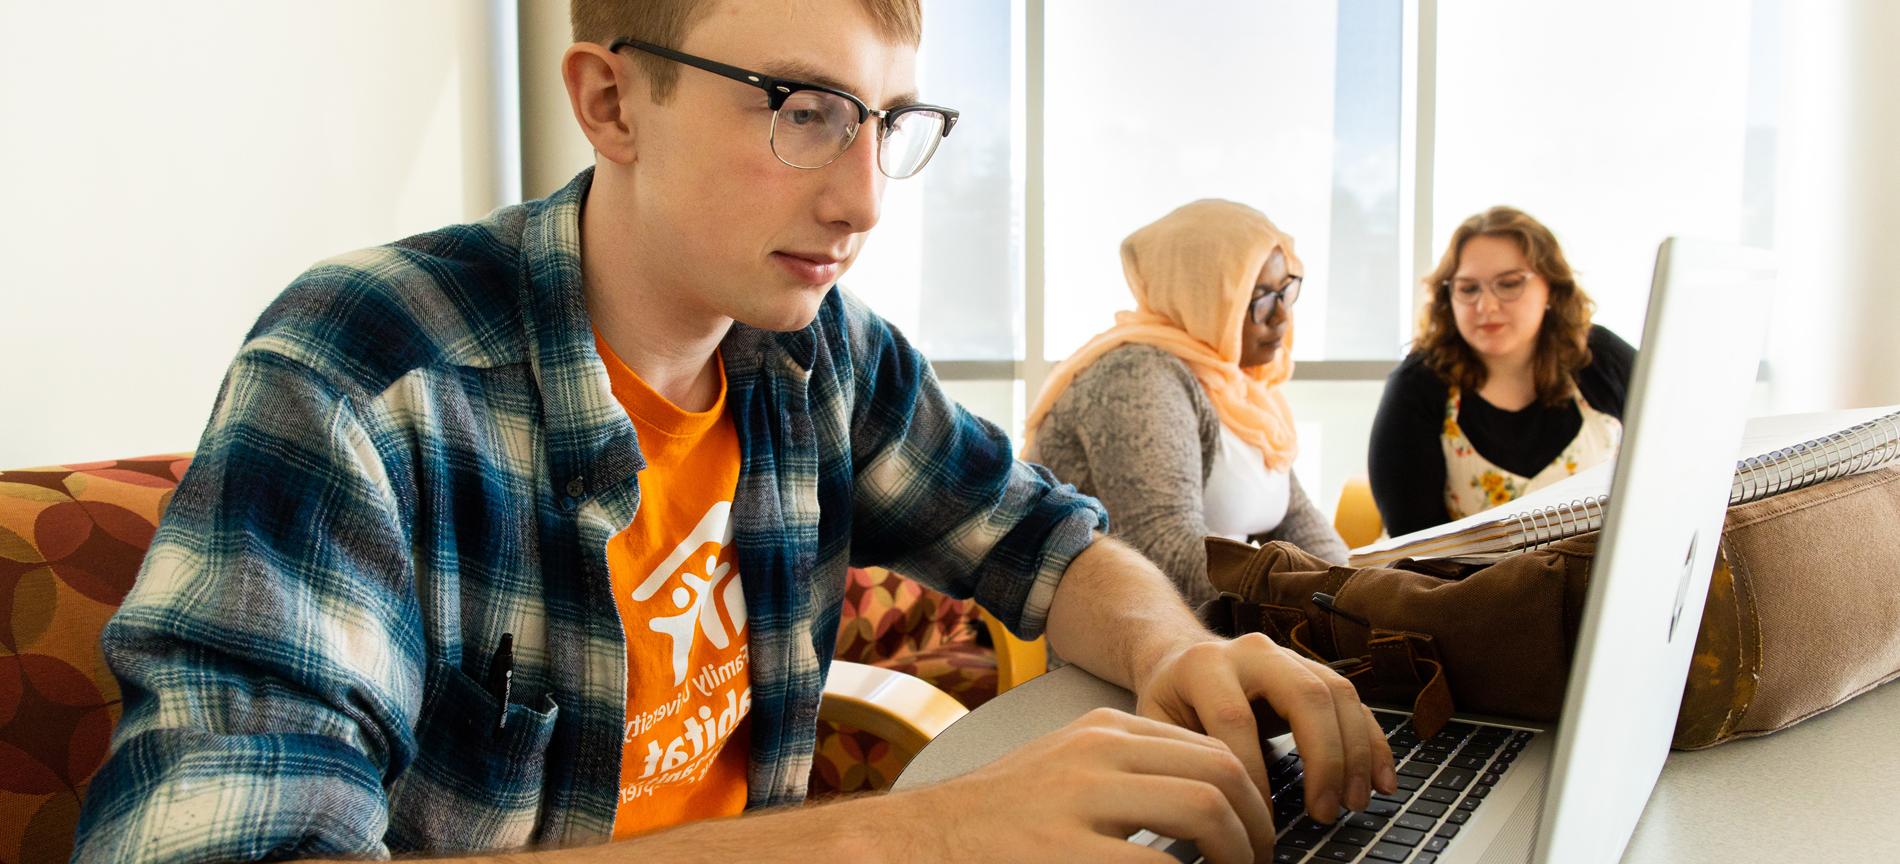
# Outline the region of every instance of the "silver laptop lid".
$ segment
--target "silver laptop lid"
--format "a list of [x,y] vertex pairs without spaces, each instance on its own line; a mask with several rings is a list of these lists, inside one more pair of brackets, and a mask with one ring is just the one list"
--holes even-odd
[[1774,271],[1768,253],[1724,244],[1670,238],[1660,248],[1644,333],[1623,418],[1625,432],[1611,487],[1611,499],[1588,588],[1535,854],[1537,862],[1606,862],[1621,857],[1667,756],[1714,562],[1750,392],[1758,365]]

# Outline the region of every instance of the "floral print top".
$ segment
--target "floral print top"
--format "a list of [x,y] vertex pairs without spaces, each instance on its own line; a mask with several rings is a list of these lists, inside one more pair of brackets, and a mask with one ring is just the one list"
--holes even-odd
[[1461,388],[1450,386],[1441,433],[1441,441],[1447,468],[1445,494],[1448,513],[1455,520],[1508,503],[1532,491],[1549,485],[1608,459],[1615,455],[1622,433],[1621,423],[1617,418],[1593,408],[1573,386],[1572,395],[1582,416],[1582,424],[1576,436],[1552,462],[1532,477],[1524,477],[1497,466],[1477,451],[1458,424],[1462,400]]

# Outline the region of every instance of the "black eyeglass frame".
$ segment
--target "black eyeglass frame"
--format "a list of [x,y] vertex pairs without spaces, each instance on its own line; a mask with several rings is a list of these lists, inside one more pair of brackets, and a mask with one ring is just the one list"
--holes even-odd
[[[941,106],[919,103],[888,109],[873,109],[859,97],[833,87],[798,80],[778,78],[628,37],[619,37],[610,44],[609,51],[616,54],[627,47],[639,50],[761,89],[767,95],[769,107],[776,113],[792,94],[803,91],[817,91],[845,99],[858,110],[858,120],[844,146],[824,164],[829,164],[855,143],[856,133],[871,116],[880,119],[878,135],[880,144],[889,134],[895,119],[906,113],[930,111],[945,117],[940,137],[947,138],[960,116],[957,110]],[[825,166],[802,166],[787,161],[774,150],[774,155],[790,167],[812,170]]]
[[[1283,305],[1289,308],[1297,301],[1304,281],[1304,276],[1292,276],[1277,289],[1266,289],[1264,293],[1250,301],[1248,309],[1249,320],[1256,325],[1265,325],[1271,319],[1275,305]],[[1268,305],[1264,315],[1258,311],[1261,304],[1270,300],[1275,301]]]

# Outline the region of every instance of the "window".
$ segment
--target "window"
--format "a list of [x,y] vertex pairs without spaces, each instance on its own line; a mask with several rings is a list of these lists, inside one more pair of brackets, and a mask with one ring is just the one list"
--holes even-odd
[[1418,283],[1458,220],[1496,203],[1519,205],[1554,228],[1599,307],[1598,320],[1633,342],[1639,338],[1656,245],[1670,233],[1772,243],[1780,0],[1594,4],[1572,8],[1489,0],[1445,4],[1399,0],[1191,0],[1167,11],[1141,0],[989,0],[929,4],[920,76],[925,93],[966,111],[954,137],[919,183],[890,185],[883,224],[850,282],[930,355],[954,396],[1017,435],[1024,407],[1050,368],[1132,305],[1120,268],[1119,243],[1132,230],[1197,197],[1227,197],[1258,207],[1295,238],[1310,287],[1299,307],[1298,378],[1287,390],[1301,421],[1303,452],[1297,469],[1324,509],[1347,477],[1359,471],[1382,379],[1410,341]]
[[1398,234],[1402,7],[1398,0],[1266,0],[1197,0],[1165,11],[1144,0],[1048,0],[1045,43],[1046,359],[1059,361],[1112,322],[1113,312],[1133,307],[1120,269],[1119,243],[1129,232],[1198,197],[1225,197],[1256,207],[1292,236],[1306,269],[1308,291],[1298,307],[1297,359],[1396,358],[1398,350]]
[[[957,0],[924,4],[926,37],[919,60],[918,90],[924,100],[962,110],[958,124],[925,170],[912,179],[887,182],[879,224],[844,284],[902,330],[927,355],[938,361],[1014,361],[1022,351],[1022,129],[1018,119],[1021,87],[1020,3],[1009,0]],[[1013,377],[1013,367],[995,364],[980,367],[1006,380]]]
[[[1622,2],[1573,5],[1524,4],[1509,0],[1469,0],[1441,5],[1438,20],[1433,261],[1459,221],[1491,205],[1509,203],[1531,213],[1556,233],[1582,285],[1598,303],[1597,320],[1634,344],[1640,338],[1657,247],[1666,236],[1678,233],[1740,242],[1746,222],[1762,220],[1773,199],[1761,193],[1763,172],[1773,187],[1772,138],[1762,141],[1764,93],[1750,94],[1751,86],[1773,92],[1773,69],[1751,76],[1751,65],[1772,65],[1773,51],[1751,50],[1751,18],[1762,20],[1757,50],[1774,44],[1771,12],[1721,0],[1664,3]],[[1759,231],[1746,239],[1768,241]]]

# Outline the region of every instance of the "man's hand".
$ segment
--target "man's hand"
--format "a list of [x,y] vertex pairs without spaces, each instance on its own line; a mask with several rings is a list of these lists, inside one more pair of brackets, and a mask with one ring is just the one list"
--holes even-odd
[[1289,723],[1304,763],[1308,812],[1323,822],[1335,821],[1341,805],[1358,810],[1368,805],[1371,790],[1394,791],[1398,782],[1382,732],[1347,681],[1324,666],[1305,659],[1258,633],[1224,641],[1208,631],[1185,606],[1173,584],[1139,553],[1109,536],[1099,539],[1070,563],[1054,595],[1047,626],[1051,648],[1068,660],[1137,694],[1137,714],[1218,739],[1238,761],[1260,796],[1270,794],[1252,701],[1262,699]]
[[1097,709],[1062,729],[1038,739],[970,775],[919,791],[882,798],[882,806],[904,808],[896,824],[917,826],[921,836],[938,835],[949,859],[990,861],[1173,861],[1166,854],[1127,843],[1126,836],[1145,828],[1170,837],[1192,840],[1210,863],[1223,864],[1270,860],[1275,833],[1266,799],[1226,743],[1175,725],[1108,709]]
[[1371,789],[1394,792],[1397,781],[1392,755],[1383,732],[1348,680],[1257,633],[1230,640],[1209,639],[1190,643],[1163,657],[1146,678],[1137,682],[1137,714],[1210,735],[1227,745],[1261,793],[1270,795],[1261,743],[1251,702],[1262,698],[1289,723],[1304,765],[1307,812],[1322,822],[1333,822],[1341,805],[1357,811],[1369,805]]

